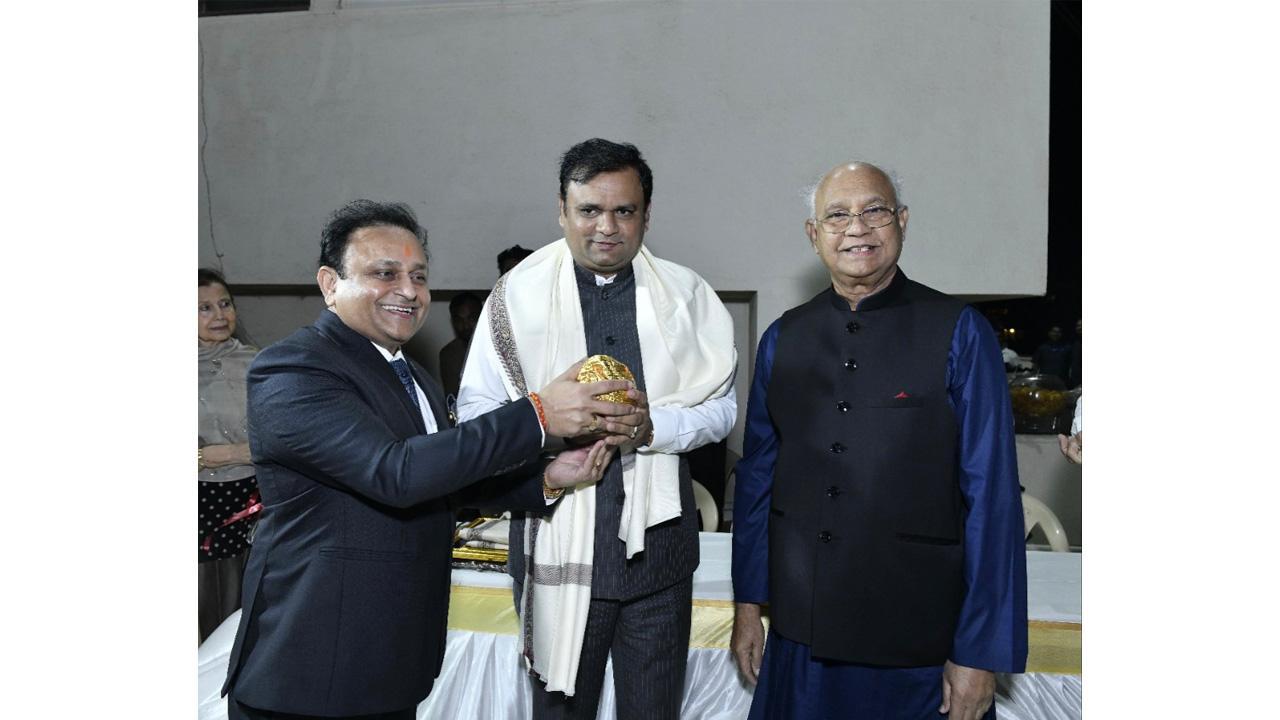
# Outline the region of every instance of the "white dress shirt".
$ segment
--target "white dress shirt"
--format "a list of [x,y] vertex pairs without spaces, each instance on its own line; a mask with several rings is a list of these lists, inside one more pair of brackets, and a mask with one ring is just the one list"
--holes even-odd
[[[418,400],[418,406],[422,416],[426,430],[426,434],[432,434],[438,431],[438,427],[428,399],[421,387],[413,380],[414,387]],[[370,342],[389,363],[396,359],[408,361],[400,349],[393,355],[376,342]]]

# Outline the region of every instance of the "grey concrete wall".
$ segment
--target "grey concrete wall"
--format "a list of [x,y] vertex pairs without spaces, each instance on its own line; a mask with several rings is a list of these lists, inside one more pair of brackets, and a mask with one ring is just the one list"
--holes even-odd
[[1032,0],[783,2],[569,2],[486,2],[350,8],[321,12],[210,18],[200,20],[202,102],[199,249],[201,264],[222,263],[232,283],[312,283],[319,230],[329,211],[357,196],[410,202],[431,232],[432,286],[455,289],[492,286],[496,252],[514,243],[534,248],[559,237],[555,206],[557,156],[570,145],[593,135],[634,142],[644,151],[656,174],[649,244],[657,254],[696,268],[716,289],[758,292],[757,336],[780,313],[821,289],[827,280],[803,233],[799,189],[838,161],[858,157],[889,165],[900,173],[913,214],[902,265],[912,277],[957,294],[1042,294],[1046,265],[1049,4]]

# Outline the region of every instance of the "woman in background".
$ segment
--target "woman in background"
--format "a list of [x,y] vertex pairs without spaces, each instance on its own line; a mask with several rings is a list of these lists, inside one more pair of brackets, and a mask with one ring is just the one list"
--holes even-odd
[[246,411],[246,379],[248,367],[259,350],[238,340],[236,309],[224,279],[215,271],[200,268],[198,291],[198,358],[199,421],[198,432],[199,558],[198,586],[199,600],[199,636],[202,643],[223,621],[240,607],[241,580],[248,550],[252,517],[260,507],[248,443]]

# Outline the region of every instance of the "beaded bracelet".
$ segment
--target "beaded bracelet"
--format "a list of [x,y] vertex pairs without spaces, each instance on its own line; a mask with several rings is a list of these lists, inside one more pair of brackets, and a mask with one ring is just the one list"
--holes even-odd
[[546,470],[544,469],[542,484],[544,499],[549,500],[554,500],[559,498],[564,492],[564,488],[552,488],[547,484],[546,477]]
[[531,401],[536,411],[539,423],[545,433],[548,429],[548,425],[544,409],[540,398],[536,392],[529,392],[528,397]]

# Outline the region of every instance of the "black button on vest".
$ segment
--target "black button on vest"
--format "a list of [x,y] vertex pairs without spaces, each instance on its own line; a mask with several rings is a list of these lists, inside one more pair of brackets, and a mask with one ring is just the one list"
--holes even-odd
[[860,330],[860,323],[850,321],[846,326],[847,332],[851,334],[856,333]]
[[832,534],[828,531],[823,531],[818,534],[818,538],[821,542],[825,543],[829,543],[832,538]]
[[846,370],[852,371],[857,369],[857,364],[856,360],[852,358],[847,358],[843,365]]
[[845,401],[841,401],[836,404],[837,410],[842,413],[847,413],[850,408],[850,404]]
[[826,493],[829,497],[834,498],[838,497],[841,492],[837,486],[831,486],[827,488]]
[[830,447],[830,452],[836,454],[843,453],[847,449],[846,446],[839,442],[834,442]]

